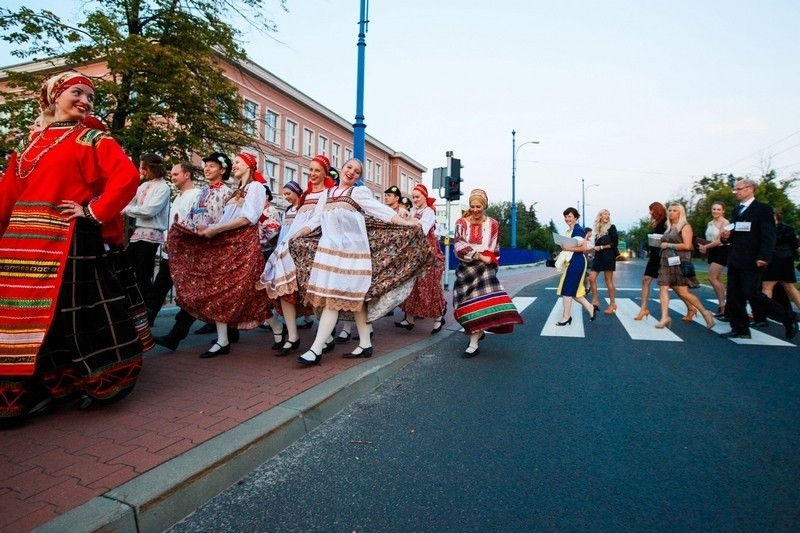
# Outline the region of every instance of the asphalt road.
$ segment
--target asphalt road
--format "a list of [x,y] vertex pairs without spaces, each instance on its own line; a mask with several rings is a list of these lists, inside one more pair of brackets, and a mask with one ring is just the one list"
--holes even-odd
[[[488,336],[475,359],[463,360],[458,355],[466,345],[465,337],[456,334],[442,341],[380,387],[174,526],[173,531],[385,531],[658,530],[797,531],[800,526],[800,357],[797,346],[782,340],[783,328],[774,323],[749,345],[722,339],[699,323],[682,323],[680,302],[672,313],[674,327],[650,337],[654,322],[634,325],[625,298],[638,310],[639,287],[643,263],[623,264],[617,274],[619,316],[601,316],[593,323],[579,319],[553,333],[552,315],[561,311],[554,290],[557,277],[528,287],[518,295],[526,323],[512,335]],[[699,289],[701,298],[714,298],[711,289]]]

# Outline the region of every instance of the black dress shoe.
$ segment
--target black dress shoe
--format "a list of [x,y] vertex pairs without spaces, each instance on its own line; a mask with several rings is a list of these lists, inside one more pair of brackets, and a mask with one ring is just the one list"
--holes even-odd
[[408,330],[412,330],[416,324],[408,322],[405,318],[400,322],[394,322],[395,327],[397,327],[404,328]]
[[303,355],[299,356],[296,361],[300,364],[306,366],[318,365],[321,361],[321,354],[317,354],[313,350],[309,349],[309,351],[302,355],[310,354],[315,358],[313,360],[307,359],[302,356]]
[[275,355],[279,357],[287,356],[289,353],[298,349],[300,344],[300,339],[293,342],[287,340],[285,344],[277,351]]
[[350,340],[351,334],[350,332],[340,331],[340,332],[334,339],[335,343],[344,343]]
[[720,336],[722,338],[733,338],[750,339],[751,337],[750,333],[742,333],[731,330],[731,331],[725,333],[721,333]]
[[435,322],[435,326],[431,332],[431,334],[435,334],[441,331],[445,323],[444,315],[440,317]]
[[180,340],[177,336],[170,334],[162,336],[157,336],[153,338],[155,344],[168,348],[170,350],[175,351],[178,347]]
[[333,351],[335,347],[336,343],[335,340],[325,344],[323,348],[322,353],[325,354]]
[[365,348],[358,346],[356,349],[349,353],[343,355],[343,358],[351,359],[356,358],[370,358],[373,354],[373,348],[372,346]]
[[230,353],[230,343],[222,347],[217,341],[211,347],[218,346],[220,350],[214,351],[209,350],[199,355],[200,358],[212,358],[221,355],[225,355]]
[[476,356],[479,355],[480,351],[477,347],[473,350],[468,346],[466,350],[462,353],[461,357],[464,358],[471,358]]
[[785,331],[785,336],[787,340],[791,340],[796,336],[797,332],[797,324],[793,319],[792,321],[784,323]]
[[272,346],[272,350],[276,350],[276,351],[281,349],[284,343],[284,339],[285,339],[288,333],[287,328],[285,324],[283,324],[281,332],[279,335],[275,335],[275,337],[280,337],[280,340],[275,341]]
[[216,328],[215,324],[211,324],[207,323],[193,332],[196,334],[207,334],[216,332]]

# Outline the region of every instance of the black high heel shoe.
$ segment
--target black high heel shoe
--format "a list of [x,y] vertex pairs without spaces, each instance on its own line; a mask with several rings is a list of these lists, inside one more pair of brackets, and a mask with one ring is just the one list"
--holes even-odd
[[279,350],[283,347],[285,337],[288,333],[286,325],[284,323],[280,334],[276,334],[275,337],[280,337],[280,340],[276,340],[272,346],[272,350]]
[[281,348],[274,354],[278,357],[282,357],[288,355],[289,353],[298,349],[300,344],[300,339],[293,342],[287,340]]
[[594,309],[592,314],[590,317],[590,321],[592,321],[593,322],[597,316],[599,308],[596,306],[594,306]]
[[212,348],[215,346],[219,346],[219,350],[215,351],[208,350],[199,355],[200,358],[211,358],[215,357],[219,355],[225,355],[230,353],[231,346],[230,343],[224,346],[220,345],[218,342],[212,343]]
[[415,324],[413,323],[408,322],[405,315],[402,321],[400,322],[394,322],[394,326],[404,328],[410,331],[414,328]]
[[367,348],[363,348],[359,345],[356,349],[349,353],[343,355],[343,358],[351,359],[356,358],[370,358],[373,354],[373,347],[371,346]]
[[[571,325],[572,319],[571,315],[568,319],[562,322],[556,322],[556,326],[564,326]],[[593,313],[596,314],[596,313],[597,312]]]
[[431,334],[435,334],[442,330],[443,326],[444,326],[445,322],[444,316],[440,316],[435,323],[436,325],[431,332]]
[[309,349],[304,355],[310,353],[314,356],[313,360],[306,359],[302,355],[298,357],[296,361],[300,364],[305,366],[309,366],[318,365],[321,363],[321,354],[318,354],[311,349]]

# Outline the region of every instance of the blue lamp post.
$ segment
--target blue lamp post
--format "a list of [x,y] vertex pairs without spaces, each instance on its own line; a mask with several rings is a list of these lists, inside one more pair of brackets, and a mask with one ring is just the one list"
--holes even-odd
[[357,97],[353,141],[353,153],[354,157],[364,162],[366,161],[365,154],[365,129],[363,105],[364,105],[364,81],[365,59],[365,50],[366,46],[365,37],[368,30],[368,0],[361,0],[360,5],[360,10],[359,33],[357,47],[358,52],[357,61]]
[[539,141],[528,141],[523,143],[516,147],[515,140],[515,130],[512,130],[512,183],[511,216],[511,248],[517,248],[517,210],[515,192],[516,157],[519,150],[524,146],[528,144],[539,144]]

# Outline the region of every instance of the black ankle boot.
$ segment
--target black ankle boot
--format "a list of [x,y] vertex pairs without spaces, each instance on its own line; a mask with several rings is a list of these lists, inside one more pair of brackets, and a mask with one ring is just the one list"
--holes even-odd
[[179,313],[176,317],[175,323],[167,335],[154,337],[154,342],[159,345],[167,348],[173,351],[176,350],[181,340],[186,338],[192,325],[193,321],[182,320]]

